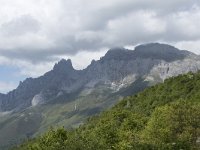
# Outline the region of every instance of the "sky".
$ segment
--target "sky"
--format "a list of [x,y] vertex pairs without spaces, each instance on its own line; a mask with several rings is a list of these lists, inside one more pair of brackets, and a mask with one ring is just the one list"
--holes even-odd
[[86,67],[92,59],[98,59],[104,55],[109,48],[116,47],[133,47],[139,44],[154,42],[168,43],[180,49],[189,50],[200,55],[200,0],[169,0],[165,1],[161,0],[72,0],[0,0],[0,92],[5,93],[17,87],[19,81],[23,81],[27,77],[37,77],[52,69],[53,65],[62,58],[68,59],[72,59],[73,66],[77,69],[82,69]]

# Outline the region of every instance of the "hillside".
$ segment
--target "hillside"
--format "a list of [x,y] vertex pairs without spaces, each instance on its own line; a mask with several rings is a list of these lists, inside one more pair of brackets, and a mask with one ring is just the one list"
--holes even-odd
[[140,149],[148,150],[152,149],[156,150],[173,149],[192,149],[196,150],[200,149],[200,76],[200,72],[196,73],[190,73],[171,78],[166,80],[162,83],[151,87],[135,95],[125,98],[111,109],[87,120],[87,123],[75,130],[65,130],[64,128],[56,129],[52,129],[42,136],[24,143],[24,144],[17,148],[17,150],[30,150],[34,149],[41,150],[50,150],[79,149],[90,150],[97,149],[101,150],[110,149],[116,150],[133,149],[137,150]]
[[126,88],[123,88],[117,92],[113,93],[111,89],[105,86],[100,85],[96,87],[89,93],[86,91],[80,92],[79,94],[75,93],[72,95],[65,95],[60,99],[51,102],[46,104],[34,106],[18,112],[5,114],[6,112],[0,116],[0,149],[6,149],[11,146],[22,142],[24,139],[37,136],[44,132],[52,126],[63,126],[66,128],[75,128],[82,124],[89,117],[98,114],[102,111],[107,109],[111,107],[120,100],[121,100],[123,96],[129,95],[132,93],[136,93],[142,90],[147,87],[149,83],[143,80],[139,80],[133,83],[132,85]]

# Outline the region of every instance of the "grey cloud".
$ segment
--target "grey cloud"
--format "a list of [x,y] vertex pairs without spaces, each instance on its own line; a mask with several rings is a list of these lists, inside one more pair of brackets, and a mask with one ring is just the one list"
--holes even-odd
[[89,40],[82,39],[78,41],[72,37],[64,37],[66,38],[58,39],[56,42],[57,47],[53,47],[48,49],[35,49],[30,47],[28,48],[22,48],[9,50],[7,49],[0,49],[0,53],[1,55],[11,59],[18,59],[28,61],[34,63],[38,63],[52,61],[58,60],[56,58],[56,56],[65,55],[73,55],[77,53],[80,49],[82,50],[93,51],[97,50],[102,46],[102,42],[94,39],[91,41],[87,41]]
[[189,1],[187,0],[178,0],[174,1],[170,0],[166,1],[154,0],[147,0],[149,1],[143,0],[125,0],[123,1],[113,1],[113,5],[111,6],[106,7],[102,8],[97,8],[88,13],[87,11],[85,14],[83,10],[83,14],[82,18],[83,28],[84,26],[86,30],[97,30],[105,28],[109,20],[112,20],[118,18],[123,17],[132,12],[135,12],[141,10],[152,11],[156,12],[158,16],[163,17],[167,16],[174,13],[187,10],[192,9],[192,7],[196,5],[198,6],[200,3],[198,0]]
[[[20,16],[13,20],[3,23],[0,28],[0,34],[4,32],[4,36],[0,36],[0,40],[4,40],[11,45],[13,44],[12,48],[5,48],[0,45],[0,55],[10,58],[20,59],[33,62],[51,61],[56,55],[73,55],[83,50],[92,51],[97,51],[103,47],[110,47],[130,45],[134,45],[140,43],[161,41],[168,42],[175,42],[196,40],[200,39],[200,33],[197,31],[200,24],[200,13],[199,0],[175,0],[177,1],[170,0],[166,1],[156,0],[112,0],[108,1],[104,0],[96,0],[98,1],[88,0],[83,1],[79,0],[74,2],[63,0],[59,0],[60,4],[60,8],[49,16],[48,12],[45,18],[45,13],[38,16],[33,14]],[[19,37],[13,40],[14,36],[22,36],[24,40],[27,44],[18,44]],[[184,26],[185,22],[192,22],[194,25],[189,28],[189,23],[185,28]],[[50,13],[53,6],[47,9]],[[25,35],[28,33],[31,33],[35,36]],[[44,39],[44,43],[37,41],[41,41],[41,39]],[[27,42],[25,39],[31,39]],[[191,13],[194,16],[190,17]],[[44,6],[37,6],[42,8]],[[189,34],[193,32],[195,34]],[[12,43],[11,38],[14,42]]]
[[32,32],[34,33],[38,31],[39,31],[40,27],[39,22],[30,15],[23,15],[10,21],[2,24],[0,27],[0,33],[4,35],[2,36],[18,36],[28,33],[32,33]]

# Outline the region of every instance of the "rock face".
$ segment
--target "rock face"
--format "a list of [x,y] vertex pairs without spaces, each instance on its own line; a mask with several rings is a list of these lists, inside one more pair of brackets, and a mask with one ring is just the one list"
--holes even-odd
[[[2,100],[4,99],[5,95],[0,93],[0,105],[1,107],[2,105]],[[1,112],[2,111],[0,106],[0,111]]]
[[97,61],[92,61],[90,65],[86,69],[82,70],[75,70],[72,65],[71,60],[65,60],[63,59],[54,66],[53,69],[42,76],[38,78],[29,78],[19,84],[17,88],[6,95],[0,94],[0,112],[15,110],[13,111],[17,111],[28,107],[46,103],[64,95],[78,92],[83,90],[87,88],[92,89],[97,85],[102,84],[113,89],[118,90],[123,87],[126,87],[135,81],[137,78],[141,77],[148,81],[157,82],[161,82],[166,78],[191,71],[194,72],[198,71],[200,68],[200,56],[194,54],[188,51],[182,51],[172,46],[164,44],[154,43],[142,45],[136,47],[135,50],[130,50],[122,48],[117,48],[109,50],[104,57]]

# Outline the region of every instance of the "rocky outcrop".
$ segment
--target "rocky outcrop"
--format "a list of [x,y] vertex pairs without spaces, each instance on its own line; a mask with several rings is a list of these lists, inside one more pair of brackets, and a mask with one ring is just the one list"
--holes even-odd
[[86,88],[92,89],[99,84],[103,84],[108,87],[117,91],[121,88],[129,85],[133,83],[137,80],[137,78],[141,77],[148,81],[160,82],[169,77],[188,72],[190,71],[195,72],[200,69],[200,57],[188,51],[182,51],[172,46],[164,44],[153,43],[137,46],[134,50],[130,50],[122,48],[115,48],[108,51],[104,57],[97,61],[93,60],[87,68],[83,70],[76,70],[73,68],[71,60],[65,60],[63,59],[54,66],[53,69],[42,76],[38,78],[29,78],[19,84],[19,86],[14,90],[5,95],[0,94],[0,112],[13,110],[17,111],[31,106],[35,106],[41,104],[47,103],[53,99],[57,99],[62,96],[66,94],[74,93],[85,89]]

